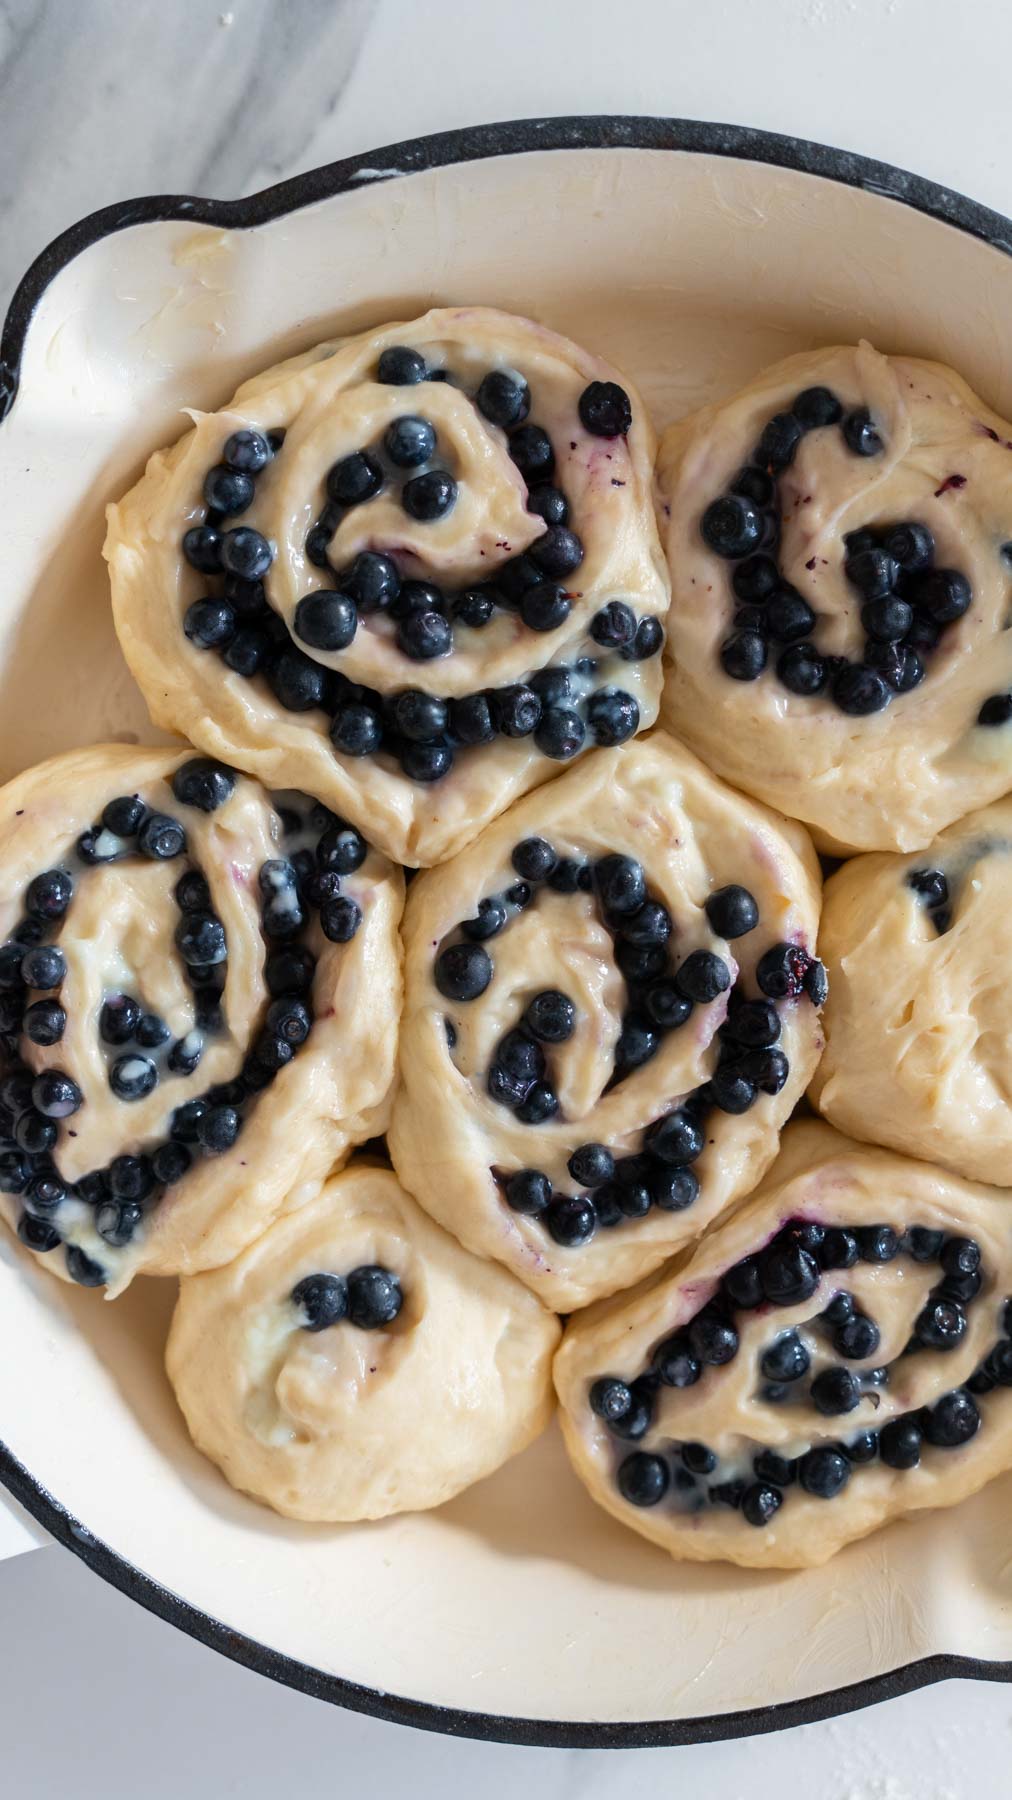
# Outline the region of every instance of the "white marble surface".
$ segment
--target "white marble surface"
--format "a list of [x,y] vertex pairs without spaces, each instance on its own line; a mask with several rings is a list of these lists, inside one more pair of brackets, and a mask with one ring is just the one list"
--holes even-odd
[[[495,10],[484,0],[48,0],[0,0],[0,311],[32,255],[74,218],[115,198],[158,191],[238,195],[316,164],[428,130],[504,118],[576,112],[655,112],[752,124],[838,144],[918,170],[1012,213],[1012,119],[1003,72],[1012,64],[1012,10],[1000,0],[684,0],[514,0]],[[488,1800],[526,1789],[532,1800],[631,1795],[695,1784],[712,1800],[770,1800],[792,1790],[839,1800],[1008,1800],[1012,1688],[955,1682],[849,1718],[766,1739],[653,1753],[530,1752],[432,1738],[330,1710],[234,1667],[139,1611],[54,1547],[26,1557],[35,1530],[0,1506],[0,1627],[0,1792],[17,1800],[219,1799],[276,1800],[341,1791],[441,1796],[478,1785]]]

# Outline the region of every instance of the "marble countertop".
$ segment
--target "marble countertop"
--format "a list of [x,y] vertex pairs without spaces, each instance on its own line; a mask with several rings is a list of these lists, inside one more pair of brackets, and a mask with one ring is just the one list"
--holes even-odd
[[[500,10],[464,0],[183,0],[0,0],[0,313],[32,257],[64,226],[110,200],[159,191],[238,196],[320,163],[434,129],[506,118],[582,112],[672,114],[750,124],[840,145],[916,170],[1012,213],[1012,116],[1002,73],[1012,61],[1012,9],[996,0],[776,0],[764,7],[751,0],[654,0],[515,0]],[[20,1800],[212,1799],[275,1800],[340,1790],[438,1796],[479,1783],[487,1800],[525,1790],[533,1800],[642,1794],[650,1785],[698,1784],[709,1800],[765,1800],[791,1790],[844,1800],[1007,1800],[1012,1689],[954,1682],[860,1714],[766,1739],[651,1753],[529,1752],[424,1736],[331,1710],[234,1667],[140,1611],[53,1547],[0,1566],[0,1725],[4,1791]],[[35,1542],[34,1530],[0,1520],[0,1556]]]

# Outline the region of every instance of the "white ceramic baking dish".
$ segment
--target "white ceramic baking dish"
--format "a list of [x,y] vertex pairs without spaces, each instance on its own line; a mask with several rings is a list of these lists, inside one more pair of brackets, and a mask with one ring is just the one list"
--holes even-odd
[[[470,299],[533,314],[613,359],[639,383],[660,425],[799,347],[855,338],[952,362],[1006,417],[1012,410],[1012,223],[932,184],[833,150],[733,128],[655,120],[587,119],[495,126],[405,144],[331,166],[235,204],[165,197],[108,208],[65,233],[27,273],[7,319],[0,362],[3,568],[0,597],[0,775],[80,742],[152,736],[112,633],[101,546],[104,506],[181,427],[180,407],[220,405],[243,375],[333,332]],[[1011,1476],[956,1510],[896,1525],[812,1573],[764,1574],[676,1564],[598,1512],[568,1469],[554,1428],[530,1452],[438,1513],[343,1529],[294,1525],[234,1493],[189,1445],[160,1361],[175,1284],[141,1281],[114,1306],[54,1281],[0,1233],[0,1479],[53,1535],[140,1603],[239,1661],[323,1698],[414,1725],[531,1744],[646,1745],[715,1739],[824,1717],[953,1674],[1012,1676]]]

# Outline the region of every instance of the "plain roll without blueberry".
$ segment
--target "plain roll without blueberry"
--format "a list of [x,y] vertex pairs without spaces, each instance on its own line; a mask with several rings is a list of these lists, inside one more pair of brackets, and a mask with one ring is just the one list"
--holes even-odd
[[668,585],[652,507],[653,430],[639,395],[601,360],[533,322],[487,308],[450,308],[321,346],[248,380],[221,412],[201,415],[176,447],[153,456],[141,481],[109,513],[108,556],[116,632],[155,721],[276,787],[299,787],[325,801],[402,862],[426,865],[448,857],[517,796],[593,745],[616,746],[657,718]]
[[726,788],[677,743],[657,732],[614,753],[596,756],[517,804],[457,858],[413,882],[405,915],[406,1001],[400,1048],[400,1079],[388,1137],[394,1164],[404,1185],[471,1250],[500,1259],[552,1306],[567,1311],[636,1281],[687,1242],[754,1183],[776,1152],[779,1130],[808,1083],[822,1044],[818,1015],[826,980],[814,952],[821,894],[818,866],[805,831]]
[[135,1273],[172,1274],[224,1263],[356,1144],[384,1129],[393,1075],[401,991],[400,919],[404,878],[348,824],[300,794],[273,796],[224,765],[178,751],[99,746],[58,757],[16,778],[0,794],[0,1210],[21,1240],[55,1273],[118,1293]]
[[1012,588],[1012,429],[947,368],[910,357],[885,357],[865,344],[804,353],[764,371],[740,393],[680,422],[664,434],[658,464],[663,529],[673,586],[663,721],[727,780],[808,824],[820,848],[840,851],[917,849],[965,812],[1001,796],[1012,787],[1012,638],[1006,629]]
[[559,1339],[559,1323],[506,1271],[473,1258],[417,1208],[388,1169],[356,1160],[295,1212],[281,1217],[229,1266],[183,1280],[166,1351],[167,1370],[194,1441],[234,1485],[291,1518],[348,1522],[437,1506],[495,1469],[539,1435],[552,1412],[551,1358]]
[[891,1519],[960,1501],[1012,1465],[1012,1219],[1006,1195],[934,1168],[845,1138],[820,1122],[791,1125],[778,1158],[748,1202],[709,1235],[688,1261],[630,1294],[588,1310],[569,1324],[554,1367],[563,1434],[576,1471],[605,1510],[678,1558],[776,1568],[814,1566]]

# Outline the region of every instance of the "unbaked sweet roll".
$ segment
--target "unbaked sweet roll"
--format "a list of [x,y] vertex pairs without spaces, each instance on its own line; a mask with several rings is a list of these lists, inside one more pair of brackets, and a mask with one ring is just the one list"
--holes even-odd
[[679,745],[659,733],[581,766],[518,804],[453,861],[413,882],[406,912],[406,1007],[400,1045],[400,1081],[388,1137],[393,1161],[405,1186],[471,1249],[504,1261],[552,1307],[570,1310],[640,1279],[755,1183],[775,1153],[780,1129],[808,1082],[822,1044],[817,1012],[825,993],[824,970],[814,955],[820,893],[817,865],[804,831],[727,789]]
[[668,588],[650,499],[654,435],[640,398],[596,357],[531,322],[485,308],[459,308],[326,344],[248,381],[222,412],[203,416],[173,449],[154,456],[142,481],[110,512],[108,544],[116,631],[156,721],[275,786],[298,787],[329,803],[400,861],[427,865],[451,854],[516,797],[591,745],[618,745],[657,717]]
[[193,753],[108,746],[68,753],[21,775],[0,792],[0,1054],[8,1060],[0,1081],[0,1208],[23,1242],[57,1273],[118,1293],[136,1273],[170,1274],[213,1266],[233,1256],[354,1144],[384,1128],[394,1062],[401,987],[399,927],[403,880],[348,824],[298,794],[271,797],[252,781]]
[[864,344],[795,356],[760,375],[739,395],[676,425],[664,437],[658,466],[673,587],[664,721],[726,779],[809,824],[821,848],[915,850],[959,816],[1012,788],[1012,427],[983,404],[957,375],[936,363],[882,356]]
[[552,1411],[551,1359],[559,1338],[559,1324],[507,1271],[473,1258],[420,1211],[387,1168],[355,1161],[298,1210],[280,1218],[232,1264],[183,1280],[167,1346],[167,1369],[194,1441],[234,1485],[291,1517],[316,1521],[351,1521],[437,1506],[495,1469],[539,1435]]
[[964,818],[915,856],[868,855],[848,861],[826,885],[821,945],[832,975],[825,1056],[816,1073],[812,1092],[819,1109],[839,1128],[1002,1187],[1012,1186],[1012,1043],[1009,974],[1012,963],[1012,800],[1003,800]]
[[823,1563],[842,1546],[894,1518],[963,1499],[1012,1465],[1012,1220],[1006,1196],[932,1167],[850,1141],[818,1122],[791,1126],[779,1158],[749,1202],[707,1238],[679,1272],[587,1313],[569,1325],[555,1365],[564,1436],[577,1472],[606,1510],[679,1558],[790,1568]]

